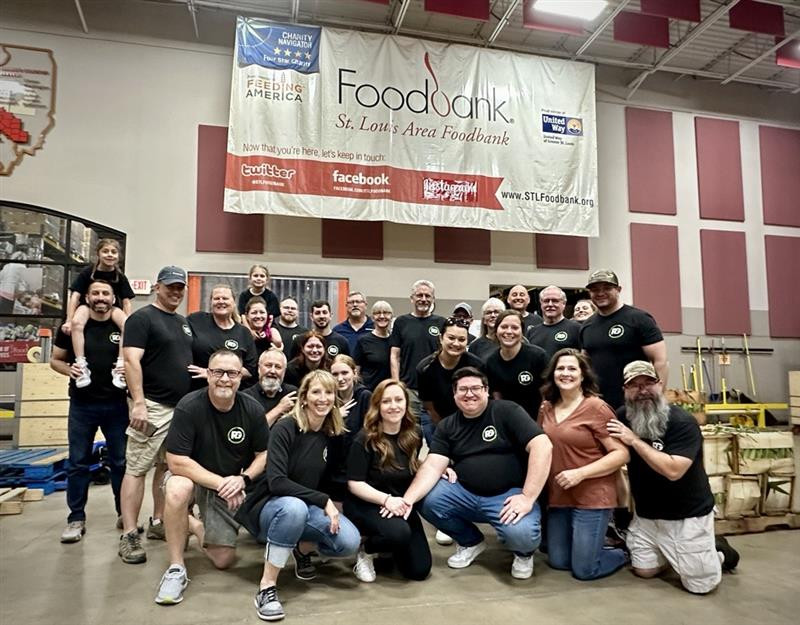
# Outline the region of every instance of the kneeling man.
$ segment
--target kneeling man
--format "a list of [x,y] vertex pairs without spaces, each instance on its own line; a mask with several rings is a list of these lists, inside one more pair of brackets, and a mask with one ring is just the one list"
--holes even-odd
[[[447,560],[450,568],[466,568],[486,547],[484,537],[474,523],[490,523],[495,530],[499,539],[514,555],[511,575],[518,579],[527,579],[533,574],[533,553],[540,543],[540,510],[536,501],[549,474],[552,450],[552,444],[542,430],[518,404],[510,401],[489,399],[487,377],[474,367],[463,367],[451,376],[457,412],[443,419],[437,426],[428,455],[403,498],[409,507],[425,496],[420,512],[425,519],[457,542],[457,551]],[[456,481],[441,478],[452,460]]]
[[[161,581],[155,602],[164,605],[180,603],[188,581],[183,555],[189,532],[195,534],[201,546],[216,568],[223,569],[233,565],[239,524],[232,517],[245,498],[245,488],[264,471],[269,432],[262,407],[255,399],[237,391],[240,384],[243,364],[238,355],[228,350],[220,350],[211,355],[207,372],[208,387],[189,393],[178,403],[166,441],[167,461],[169,468],[164,484],[166,502],[164,519],[170,564]],[[193,501],[197,503],[200,513],[200,522],[187,513]]]
[[652,363],[639,360],[625,366],[623,372],[625,406],[617,410],[618,419],[608,422],[608,433],[630,447],[629,477],[636,510],[628,531],[627,544],[630,551],[633,571],[638,576],[648,578],[659,575],[670,565],[679,575],[683,586],[692,593],[703,594],[710,592],[721,582],[721,570],[732,570],[738,564],[739,556],[724,537],[714,538],[714,500],[703,464],[701,431],[694,417],[679,407],[668,404],[663,394],[663,386]]

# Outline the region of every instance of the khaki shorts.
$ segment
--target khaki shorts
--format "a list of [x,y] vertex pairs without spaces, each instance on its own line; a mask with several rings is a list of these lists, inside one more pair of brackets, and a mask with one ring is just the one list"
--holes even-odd
[[669,563],[678,574],[684,587],[691,592],[701,594],[709,593],[721,582],[721,562],[715,546],[714,523],[713,511],[707,515],[677,520],[656,520],[641,518],[635,515],[628,530],[627,543],[631,556],[632,566],[637,569],[658,569]]
[[[164,444],[175,407],[160,404],[145,398],[148,422],[157,427],[156,431],[149,437],[144,433],[129,426],[126,431],[128,437],[126,452],[126,473],[135,476],[144,476],[157,463],[165,463],[165,457]],[[129,399],[129,410],[132,410],[133,403]]]

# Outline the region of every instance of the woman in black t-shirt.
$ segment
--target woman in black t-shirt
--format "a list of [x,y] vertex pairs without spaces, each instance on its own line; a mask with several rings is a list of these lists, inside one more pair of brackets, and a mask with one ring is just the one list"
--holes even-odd
[[330,371],[330,360],[325,348],[324,337],[315,331],[308,331],[298,340],[299,352],[287,365],[284,382],[300,388],[303,378],[310,372],[319,369]]
[[420,464],[418,457],[421,445],[421,435],[415,418],[409,407],[408,391],[403,383],[395,380],[383,380],[373,392],[363,429],[356,435],[348,456],[348,494],[344,504],[344,512],[358,528],[365,540],[358,553],[354,573],[362,582],[373,582],[376,578],[373,561],[376,552],[390,552],[398,569],[404,577],[414,580],[424,580],[431,570],[431,555],[420,517],[415,507],[410,509],[402,498]]
[[469,345],[469,352],[479,357],[485,362],[491,354],[499,348],[495,332],[497,317],[506,309],[503,301],[494,297],[490,297],[482,306],[481,332],[479,337]]
[[254,296],[247,303],[245,307],[244,319],[253,336],[258,358],[265,351],[274,346],[278,349],[282,349],[283,345],[281,336],[277,329],[272,327],[272,318],[269,314],[265,300],[259,296]]

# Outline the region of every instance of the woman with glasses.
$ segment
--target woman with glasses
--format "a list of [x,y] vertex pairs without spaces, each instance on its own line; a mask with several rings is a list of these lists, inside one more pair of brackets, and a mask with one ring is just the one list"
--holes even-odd
[[276,329],[272,327],[272,318],[267,309],[267,304],[265,300],[258,296],[254,296],[246,303],[244,317],[253,336],[258,358],[265,351],[269,349],[273,346],[279,349],[283,349],[282,339],[280,333]]
[[493,297],[486,300],[482,307],[481,332],[479,337],[469,345],[469,352],[477,356],[485,362],[492,353],[499,348],[495,332],[497,316],[505,310],[505,306],[500,299]]
[[496,334],[500,349],[490,355],[486,363],[486,370],[492,394],[495,399],[504,399],[513,401],[525,409],[533,419],[537,417],[541,400],[539,389],[543,374],[549,362],[543,349],[523,342],[523,322],[519,312],[507,309],[498,316],[496,324]]
[[542,393],[544,399],[539,414],[540,424],[553,444],[552,461],[548,483],[548,502],[547,535],[549,565],[554,568],[571,571],[574,577],[581,580],[591,580],[609,575],[625,565],[626,559],[623,549],[604,549],[604,543],[608,524],[617,502],[616,473],[629,459],[629,453],[624,444],[608,435],[607,423],[616,417],[610,407],[599,397],[596,379],[586,356],[576,349],[566,348],[555,353],[546,373]]
[[235,296],[231,287],[225,284],[219,284],[212,287],[210,299],[211,312],[198,311],[188,315],[187,320],[193,333],[193,364],[188,367],[193,379],[193,390],[205,386],[206,370],[211,355],[222,348],[236,353],[244,363],[241,388],[247,387],[258,379],[257,365],[258,357],[253,337],[249,329],[240,323],[240,318],[235,306]]
[[360,533],[345,516],[341,515],[328,493],[319,489],[327,469],[328,449],[331,439],[343,434],[345,428],[336,400],[336,381],[328,371],[315,370],[306,375],[298,391],[298,399],[291,414],[278,420],[270,431],[265,477],[257,482],[236,515],[236,519],[261,542],[266,544],[264,569],[255,601],[258,616],[263,620],[281,620],[285,615],[277,594],[277,578],[292,554],[295,564],[295,576],[302,580],[313,580],[317,575],[309,553],[314,549],[322,556],[342,558],[355,554],[360,544]]
[[389,340],[392,326],[393,310],[388,302],[381,300],[374,303],[372,309],[372,319],[374,327],[370,333],[360,336],[353,351],[353,358],[359,368],[359,373],[366,388],[372,390],[383,380],[391,377],[390,366],[390,351]]
[[402,498],[420,464],[418,457],[422,440],[415,417],[410,410],[407,390],[403,382],[387,379],[379,384],[372,395],[362,430],[356,435],[348,455],[347,474],[349,493],[344,502],[344,511],[360,531],[364,541],[358,553],[354,573],[361,582],[374,582],[376,578],[373,560],[377,553],[390,553],[400,573],[407,579],[424,580],[431,570],[431,554],[420,517],[415,507],[409,507]]
[[324,338],[315,331],[309,331],[300,337],[298,355],[287,363],[284,383],[299,387],[305,375],[318,369],[328,371],[330,367],[330,359],[326,352]]

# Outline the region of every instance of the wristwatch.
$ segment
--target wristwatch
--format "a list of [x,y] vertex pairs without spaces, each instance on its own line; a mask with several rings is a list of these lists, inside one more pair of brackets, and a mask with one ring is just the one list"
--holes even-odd
[[240,473],[241,477],[242,477],[244,482],[245,488],[249,487],[252,483],[252,478],[248,475],[245,473]]

